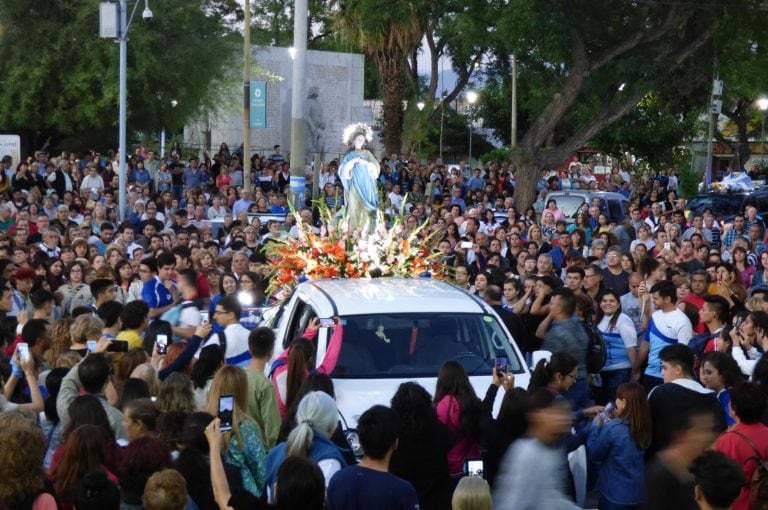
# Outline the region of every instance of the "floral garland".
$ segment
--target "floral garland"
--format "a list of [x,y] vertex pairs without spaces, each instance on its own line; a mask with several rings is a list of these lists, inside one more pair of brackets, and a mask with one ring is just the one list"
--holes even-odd
[[391,227],[387,229],[382,212],[378,213],[378,227],[372,232],[362,234],[358,231],[348,232],[334,224],[332,215],[323,202],[318,202],[324,220],[320,234],[314,233],[310,225],[302,223],[298,214],[296,216],[300,234],[298,239],[289,238],[279,243],[270,243],[265,248],[270,264],[270,283],[266,293],[278,302],[288,297],[297,284],[304,281],[325,278],[413,277],[426,276],[442,279],[449,277],[448,268],[441,262],[442,254],[436,250],[438,240],[434,233],[421,239],[420,234],[427,226],[426,222],[408,234],[401,218],[397,218]]

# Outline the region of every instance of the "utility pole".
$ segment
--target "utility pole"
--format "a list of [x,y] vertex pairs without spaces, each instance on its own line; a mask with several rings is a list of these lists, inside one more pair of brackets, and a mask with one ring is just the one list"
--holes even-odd
[[244,60],[243,67],[244,98],[243,119],[243,177],[244,175],[243,189],[247,191],[251,190],[251,171],[250,148],[250,106],[251,96],[250,81],[251,59],[251,46],[250,39],[251,31],[250,8],[250,0],[245,0],[244,7],[244,39],[243,56]]
[[305,141],[306,119],[306,78],[307,37],[308,29],[308,0],[295,0],[294,7],[294,50],[295,54],[293,62],[291,120],[290,170],[291,193],[294,197],[294,204],[298,207],[302,206],[305,190]]
[[511,57],[511,126],[510,149],[515,149],[517,141],[517,71],[517,63],[514,53]]

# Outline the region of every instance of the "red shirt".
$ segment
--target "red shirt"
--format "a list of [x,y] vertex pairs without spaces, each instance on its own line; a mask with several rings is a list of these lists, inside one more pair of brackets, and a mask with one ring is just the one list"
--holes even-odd
[[754,460],[746,461],[752,457],[756,456],[755,450],[741,437],[732,431],[737,431],[748,437],[756,447],[763,459],[768,459],[768,427],[759,422],[754,424],[738,423],[719,437],[715,446],[715,450],[722,452],[742,466],[745,476],[745,485],[733,505],[734,510],[750,510],[749,495],[749,485],[757,465]]

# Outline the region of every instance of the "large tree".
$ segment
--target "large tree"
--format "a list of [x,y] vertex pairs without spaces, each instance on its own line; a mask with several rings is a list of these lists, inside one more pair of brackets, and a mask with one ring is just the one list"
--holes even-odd
[[427,10],[424,2],[420,0],[346,0],[341,3],[337,18],[337,26],[343,38],[362,50],[366,56],[374,61],[380,74],[383,97],[383,142],[388,153],[400,151],[403,126],[403,91],[409,77],[408,59],[417,49],[423,36]]
[[[549,2],[544,10],[536,0],[510,0],[509,7],[500,13],[498,32],[505,35],[496,49],[496,58],[502,62],[512,53],[520,60],[521,78],[533,80],[531,96],[522,98],[523,107],[527,109],[528,124],[513,156],[518,172],[515,196],[519,208],[526,209],[535,199],[535,184],[539,169],[559,165],[603,130],[632,111],[651,90],[675,79],[678,74],[685,72],[685,64],[706,46],[732,12],[722,4],[693,4],[687,1],[649,2],[617,2],[610,0],[577,0]],[[753,1],[743,0],[728,5],[748,8]]]
[[[25,150],[37,148],[48,138],[53,138],[53,146],[64,137],[77,138],[84,134],[97,133],[102,136],[101,147],[116,147],[118,107],[118,44],[99,38],[99,0],[2,0],[0,7],[0,131],[23,134]],[[237,54],[233,42],[238,36],[231,22],[238,14],[236,0],[177,0],[153,2],[154,20],[143,23],[141,1],[129,33],[128,54],[128,132],[181,129],[186,119],[218,101],[216,84],[226,80],[226,70],[231,67],[231,56]]]

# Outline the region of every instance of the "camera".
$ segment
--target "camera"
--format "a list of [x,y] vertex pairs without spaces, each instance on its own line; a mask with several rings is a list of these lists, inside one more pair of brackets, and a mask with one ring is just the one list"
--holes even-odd
[[142,13],[142,18],[146,21],[151,21],[153,18],[153,12],[147,7],[146,6]]

